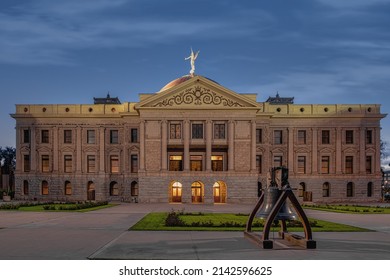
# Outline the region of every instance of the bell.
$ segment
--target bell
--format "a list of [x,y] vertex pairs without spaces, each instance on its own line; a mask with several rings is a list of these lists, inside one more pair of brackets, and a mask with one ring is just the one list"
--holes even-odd
[[[270,186],[264,190],[264,200],[259,210],[255,216],[259,218],[266,219],[267,219],[271,212],[271,211],[276,204],[282,192],[281,190],[276,187],[272,186]],[[279,211],[274,220],[292,220],[297,219],[297,217],[294,210],[290,207],[290,205],[286,200],[282,206]]]

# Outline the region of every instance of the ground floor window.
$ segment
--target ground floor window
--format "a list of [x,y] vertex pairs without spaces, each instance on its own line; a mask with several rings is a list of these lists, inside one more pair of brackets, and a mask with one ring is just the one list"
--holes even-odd
[[191,184],[192,204],[193,203],[203,203],[204,199],[203,201],[204,191],[203,184],[198,181],[196,181]]
[[214,203],[226,203],[226,198],[227,194],[226,185],[225,183],[221,181],[218,181],[214,183],[213,187],[213,191]]
[[182,202],[182,185],[181,183],[176,181],[176,182],[173,183],[171,187],[171,192],[172,202],[178,203]]
[[138,196],[139,192],[139,190],[138,183],[135,181],[134,180],[131,184],[131,196]]
[[325,197],[329,197],[330,195],[330,183],[326,182],[323,185],[322,191],[323,189],[323,195],[321,196]]
[[94,182],[90,181],[89,180],[87,187],[87,200],[95,200],[95,186]]
[[47,181],[42,181],[41,187],[41,191],[42,195],[48,195],[49,193],[49,185]]
[[347,184],[347,197],[353,197],[354,195],[354,183],[350,182]]
[[114,181],[110,183],[110,196],[118,196],[119,194],[119,187],[117,182]]
[[72,186],[70,182],[68,181],[66,181],[65,184],[65,195],[71,195],[72,193]]
[[373,183],[371,182],[370,181],[367,185],[367,197],[371,197],[373,193]]
[[24,180],[23,183],[23,195],[28,195],[29,193],[29,184],[27,180]]

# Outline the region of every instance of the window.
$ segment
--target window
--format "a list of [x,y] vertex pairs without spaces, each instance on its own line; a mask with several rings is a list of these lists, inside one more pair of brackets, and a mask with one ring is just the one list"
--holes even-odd
[[345,173],[348,174],[352,174],[353,172],[353,156],[346,156],[345,161]]
[[330,144],[330,130],[322,130],[322,144]]
[[64,155],[64,172],[67,173],[72,173],[72,155]]
[[49,186],[47,181],[42,181],[41,186],[41,194],[44,195],[48,195],[49,193]]
[[170,139],[181,139],[181,124],[170,124]]
[[192,124],[192,139],[203,139],[203,124]]
[[41,143],[49,143],[49,130],[42,130],[41,133]]
[[353,144],[354,140],[353,137],[354,139],[353,135],[354,137],[354,131],[352,130],[346,130],[346,144]]
[[28,195],[29,193],[29,184],[27,180],[24,180],[23,183],[23,195]]
[[274,167],[278,167],[282,166],[282,156],[274,156]]
[[87,144],[95,144],[96,142],[95,134],[95,130],[87,130]]
[[298,144],[302,145],[305,144],[306,144],[306,130],[298,130]]
[[373,134],[372,132],[374,131],[370,130],[366,130],[366,144],[373,144]]
[[28,129],[24,129],[23,132],[23,143],[30,143],[30,130]]
[[371,174],[372,172],[372,156],[366,156],[366,172],[367,174]]
[[30,155],[24,155],[23,158],[23,171],[26,172],[30,172]]
[[180,155],[172,155],[170,156],[169,157],[169,171],[182,171],[183,169],[182,156]]
[[119,156],[117,155],[111,155],[110,158],[110,172],[113,173],[119,173]]
[[119,187],[117,182],[114,181],[110,183],[110,196],[118,196],[119,194]]
[[202,156],[198,156],[192,155],[194,156],[190,156],[190,170],[193,171],[202,171]]
[[321,173],[324,174],[329,174],[330,172],[330,157],[328,156],[322,156],[321,161]]
[[325,197],[329,197],[330,195],[330,183],[326,182],[323,184],[322,191],[322,196]]
[[136,128],[132,128],[131,131],[131,142],[133,143],[137,143],[138,141],[138,129]]
[[256,129],[256,143],[262,143],[262,129]]
[[69,181],[65,181],[65,187],[64,185],[65,191],[65,195],[72,195],[72,186],[70,182]]
[[304,195],[306,191],[306,184],[304,182],[300,182],[298,188],[298,196],[300,197],[304,197]]
[[71,144],[72,142],[72,130],[64,130],[64,143],[67,144]]
[[275,130],[274,133],[274,144],[282,144],[283,142],[283,137],[282,130]]
[[297,173],[304,174],[306,173],[306,157],[304,156],[298,156],[298,168]]
[[373,191],[373,183],[371,182],[370,181],[367,185],[367,197],[372,197]]
[[354,184],[351,182],[350,181],[347,185],[347,197],[353,197],[354,195]]
[[138,183],[135,181],[134,180],[131,184],[131,196],[138,196],[139,192],[139,190]]
[[87,171],[88,173],[92,173],[96,172],[96,163],[95,156],[93,155],[88,155],[87,158]]
[[261,174],[262,172],[262,155],[256,155],[256,168],[257,172]]
[[118,130],[110,130],[110,144],[117,144],[119,143]]
[[131,173],[137,173],[138,171],[138,155],[131,155]]
[[41,168],[42,172],[47,172],[51,171],[49,169],[49,155],[42,155],[41,160],[41,165],[42,163]]
[[211,156],[211,165],[212,171],[223,171],[223,156],[221,155],[213,155],[215,156]]
[[214,124],[214,139],[225,139],[225,124]]

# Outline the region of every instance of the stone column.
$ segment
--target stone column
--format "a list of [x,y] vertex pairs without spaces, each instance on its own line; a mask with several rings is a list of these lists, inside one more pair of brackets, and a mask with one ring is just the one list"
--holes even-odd
[[36,145],[37,143],[36,130],[34,126],[32,126],[31,129],[30,134],[31,132],[30,139],[31,144],[30,157],[30,169],[33,173],[34,172],[36,171],[37,161],[37,154]]
[[252,120],[251,123],[251,158],[251,165],[250,170],[252,171],[256,171],[256,121]]
[[59,145],[58,132],[59,134],[58,129],[57,127],[53,127],[52,131],[53,135],[53,162],[52,166],[53,168],[53,172],[58,172],[59,158],[59,153],[58,149]]
[[140,150],[139,161],[140,165],[139,167],[140,171],[144,171],[145,169],[145,137],[146,139],[145,130],[145,121],[141,121],[140,124]]
[[336,128],[336,174],[341,174],[342,172],[342,128]]
[[207,122],[206,120],[206,161],[206,169],[207,171],[211,171],[211,163],[212,145],[212,123],[209,119]]
[[99,173],[104,173],[105,171],[105,129],[104,127],[100,127],[99,132],[99,155],[100,159],[99,164]]
[[316,128],[312,128],[312,165],[311,163],[312,169],[312,174],[317,174],[318,172],[318,164],[319,166],[318,159],[318,129]]
[[366,161],[365,144],[365,132],[366,132],[365,128],[361,128],[360,131],[359,147],[360,153],[360,160],[359,167],[360,165],[359,171],[360,169],[360,174],[365,174],[366,172]]
[[76,165],[76,173],[81,173],[82,167],[82,129],[79,125],[77,128],[76,141],[76,160],[77,158]]
[[229,133],[228,140],[229,145],[228,150],[228,169],[229,171],[233,171],[234,169],[234,121],[230,120],[228,124],[228,135]]
[[295,167],[294,160],[294,128],[288,128],[288,167],[289,171],[295,173],[295,172],[294,165]]
[[161,166],[161,170],[166,171],[167,169],[167,133],[168,127],[166,119],[161,122],[162,138],[162,149]]
[[189,152],[190,140],[190,124],[188,120],[185,120],[184,123],[184,159],[183,157],[184,165],[184,171],[189,171],[190,167],[190,156]]

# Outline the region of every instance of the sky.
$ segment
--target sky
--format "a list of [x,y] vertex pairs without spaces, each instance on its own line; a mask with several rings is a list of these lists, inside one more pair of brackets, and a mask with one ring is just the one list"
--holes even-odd
[[[9,116],[15,111],[15,104],[92,104],[94,97],[104,97],[109,93],[123,102],[138,101],[138,93],[155,93],[171,80],[189,73],[190,63],[184,60],[190,53],[190,48],[200,51],[196,64],[196,74],[205,76],[238,93],[257,93],[259,103],[278,92],[282,96],[294,96],[295,104],[382,104],[382,113],[390,113],[390,0],[256,0],[199,0],[195,1],[175,0],[0,0],[0,146],[15,146],[15,120]],[[390,116],[381,121],[382,139],[390,143]]]

